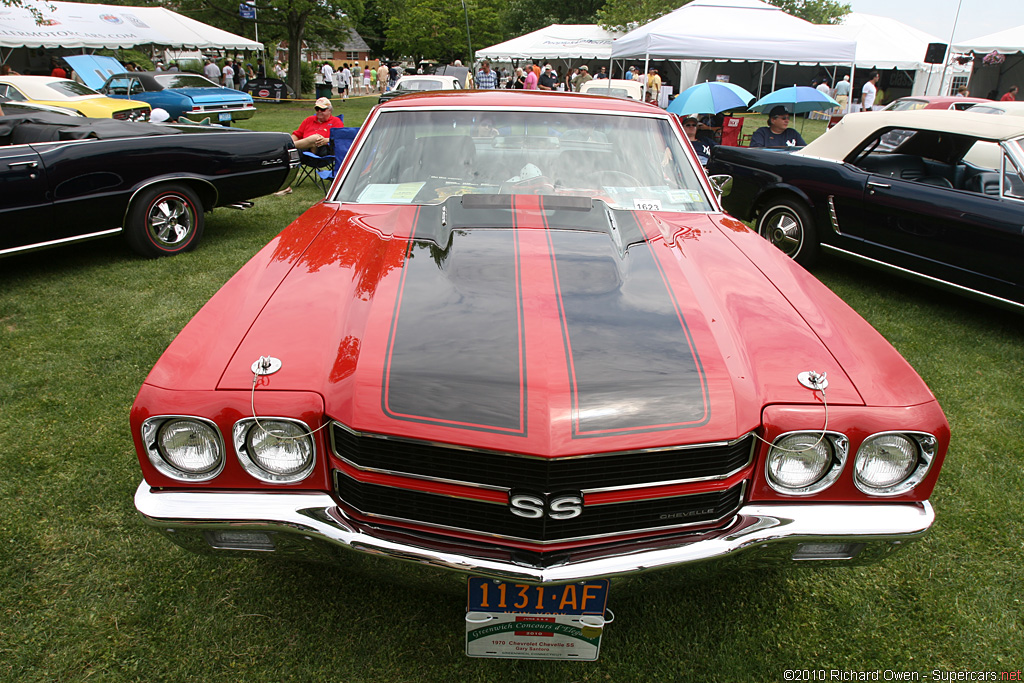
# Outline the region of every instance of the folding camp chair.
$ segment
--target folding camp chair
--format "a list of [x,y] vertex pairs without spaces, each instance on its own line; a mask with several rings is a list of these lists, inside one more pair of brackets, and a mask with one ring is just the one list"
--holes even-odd
[[[332,128],[330,142],[323,148],[324,154],[311,151],[303,151],[300,155],[300,166],[295,187],[301,185],[304,180],[309,179],[313,182],[326,194],[327,189],[333,177],[333,170],[335,162],[335,157],[333,149],[334,131],[339,130],[344,130],[344,128]],[[339,116],[339,120],[344,120]]]
[[297,187],[308,178],[326,194],[327,182],[321,177],[320,172],[332,173],[335,161],[333,153],[328,149],[326,154],[322,155],[309,151],[303,151],[300,155],[300,164],[297,180],[293,186]]

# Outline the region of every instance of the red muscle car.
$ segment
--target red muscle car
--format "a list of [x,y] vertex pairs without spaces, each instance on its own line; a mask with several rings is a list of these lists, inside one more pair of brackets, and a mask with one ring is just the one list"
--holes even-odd
[[765,561],[869,562],[923,535],[935,519],[930,500],[949,441],[948,421],[927,386],[888,342],[822,284],[761,237],[725,214],[674,117],[648,104],[590,96],[511,91],[433,93],[400,97],[372,111],[326,198],[279,234],[218,292],[171,344],[143,384],[130,416],[143,474],[134,502],[148,523],[188,550],[220,554],[263,552],[320,559],[340,548],[490,577],[541,584],[607,577],[739,555]]

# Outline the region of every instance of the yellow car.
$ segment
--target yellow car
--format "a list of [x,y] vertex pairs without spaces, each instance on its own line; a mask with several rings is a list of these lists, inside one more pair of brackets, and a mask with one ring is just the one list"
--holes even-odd
[[105,97],[86,86],[68,79],[42,76],[0,76],[0,97],[5,97],[13,101],[24,101],[72,109],[87,117],[98,118],[110,118],[122,120],[148,120],[152,107],[145,102]]

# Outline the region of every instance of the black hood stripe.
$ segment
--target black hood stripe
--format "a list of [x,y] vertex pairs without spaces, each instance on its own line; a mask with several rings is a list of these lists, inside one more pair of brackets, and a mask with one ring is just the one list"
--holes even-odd
[[575,439],[695,427],[710,421],[710,405],[706,378],[690,332],[676,297],[644,231],[630,211],[595,211],[563,217],[575,224],[584,219],[591,223],[591,230],[559,229],[557,211],[547,226],[572,395],[572,434]]
[[487,212],[489,227],[508,227],[504,230],[460,230],[466,211],[454,199],[439,206],[419,207],[406,253],[390,331],[383,378],[382,410],[394,419],[521,436],[527,436],[527,401],[522,270],[513,199],[509,198],[504,208],[491,207]]

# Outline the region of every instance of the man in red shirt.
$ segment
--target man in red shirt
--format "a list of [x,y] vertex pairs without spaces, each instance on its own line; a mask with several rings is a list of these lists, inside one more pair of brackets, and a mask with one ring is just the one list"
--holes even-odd
[[315,151],[319,148],[328,144],[330,140],[330,128],[345,126],[338,118],[333,116],[333,109],[331,101],[325,97],[317,99],[314,106],[315,114],[306,118],[295,131],[290,134],[297,149]]
[[1018,86],[1013,86],[1001,97],[1001,101],[1015,101],[1018,90]]
[[52,68],[50,76],[60,78],[67,78],[67,74],[65,70],[60,66],[60,64],[56,58],[52,58],[51,61],[51,68]]

